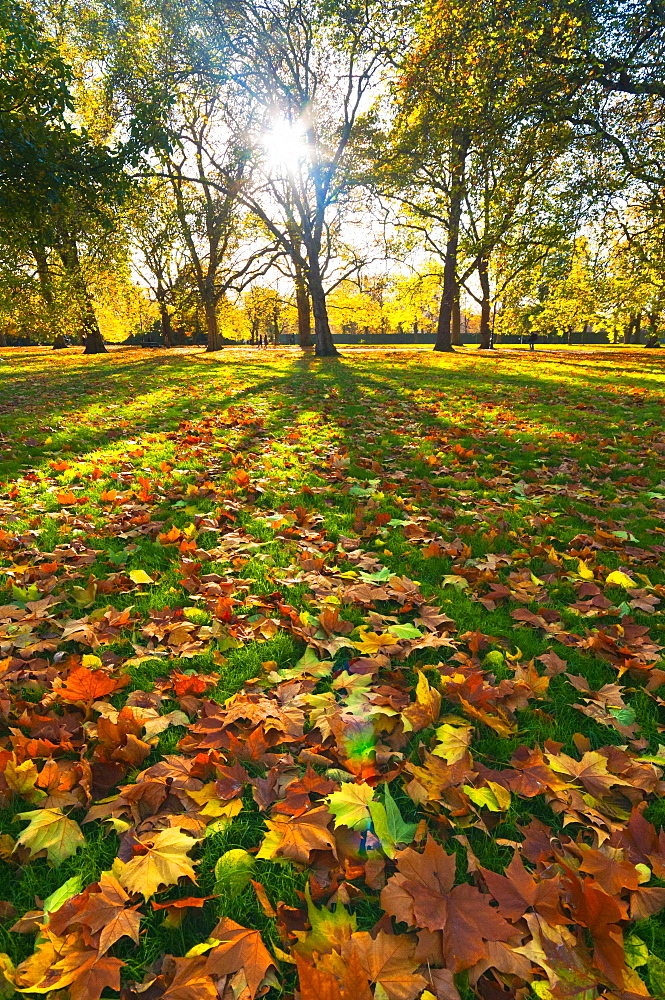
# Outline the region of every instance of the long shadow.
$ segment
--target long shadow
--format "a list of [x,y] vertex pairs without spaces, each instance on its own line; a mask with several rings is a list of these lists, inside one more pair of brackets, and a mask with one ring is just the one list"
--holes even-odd
[[[520,399],[517,392],[509,404],[516,418],[533,416],[534,403],[549,407],[557,401],[569,406],[564,396],[557,400],[548,399],[557,389],[555,380],[543,379],[543,366],[532,373],[508,371],[496,357],[462,355],[463,364],[448,369],[399,352],[388,352],[385,357],[360,358],[351,354],[321,362],[307,355],[291,360],[286,371],[270,371],[271,358],[228,360],[196,355],[116,360],[112,355],[109,369],[98,365],[92,370],[84,360],[56,369],[50,367],[39,372],[31,371],[22,379],[19,372],[13,385],[38,391],[42,399],[26,413],[18,399],[15,408],[36,422],[42,412],[54,420],[67,420],[69,408],[93,407],[104,401],[109,406],[126,396],[136,402],[136,382],[147,382],[154,371],[158,398],[151,400],[152,392],[141,394],[142,411],[130,420],[127,427],[107,428],[71,427],[68,442],[74,455],[80,445],[88,452],[127,440],[158,418],[163,422],[192,419],[206,406],[226,407],[274,392],[301,393],[303,405],[316,411],[317,399],[306,394],[310,386],[342,390],[346,402],[358,406],[366,405],[368,392],[396,393],[414,417],[416,412],[429,424],[447,428],[450,424],[413,399],[414,381],[421,390],[437,393],[450,392],[450,401],[468,407],[470,420],[476,403],[461,399],[460,391],[471,385],[476,396],[484,392],[495,395],[498,387],[527,393],[530,398]],[[597,406],[613,407],[617,402],[617,391],[598,383],[598,367],[575,366],[575,381],[584,386]],[[654,389],[654,384],[638,372],[622,379],[622,387]],[[249,380],[249,384],[234,391],[219,383],[228,370],[233,379]],[[205,397],[190,398],[193,379],[211,390]],[[543,435],[564,426],[553,419],[555,413],[549,412]],[[0,413],[0,424],[12,430],[9,413]],[[50,457],[33,452],[29,457],[37,460],[36,469]],[[572,393],[576,388],[567,377],[565,392]],[[17,465],[19,458],[7,464],[5,474]],[[629,399],[638,411],[644,401]],[[168,378],[168,387],[158,384],[165,374]],[[39,366],[33,355],[29,368]],[[196,412],[181,414],[185,406]],[[534,401],[533,392],[544,399]],[[399,360],[400,370],[392,367]],[[71,388],[75,379],[79,389]]]

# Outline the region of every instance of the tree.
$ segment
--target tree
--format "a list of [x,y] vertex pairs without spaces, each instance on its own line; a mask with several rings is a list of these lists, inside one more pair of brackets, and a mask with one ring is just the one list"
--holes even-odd
[[567,100],[553,110],[556,115],[573,123],[582,134],[612,149],[627,175],[657,188],[665,183],[665,143],[660,126],[665,108],[665,5],[659,0],[636,3],[632,0],[596,0],[587,4],[568,3],[580,27],[565,50],[551,51],[544,62],[549,64],[549,75],[556,74],[565,84]]
[[165,347],[171,347],[180,342],[180,338],[173,329],[171,312],[177,287],[182,281],[186,272],[187,259],[181,236],[179,222],[174,201],[166,184],[162,181],[143,183],[138,189],[131,205],[127,207],[123,219],[132,251],[133,265],[143,284],[149,288],[158,307],[162,340]]
[[416,272],[406,277],[393,278],[391,293],[386,309],[391,325],[398,330],[411,330],[415,343],[423,330],[431,330],[435,324],[438,311],[442,275],[440,270],[433,261],[431,268],[423,268],[421,273]]
[[113,210],[128,188],[121,157],[100,141],[94,141],[76,117],[71,90],[73,76],[53,41],[48,38],[32,13],[18,4],[4,3],[0,8],[0,49],[3,73],[0,88],[0,225],[5,243],[26,247],[32,256],[44,300],[53,313],[55,298],[52,283],[54,261],[67,282],[70,306],[88,354],[105,352],[89,289],[86,260],[93,245],[96,256],[104,236],[114,225]]
[[603,250],[605,281],[606,314],[609,323],[622,329],[625,344],[639,343],[644,317],[648,320],[651,339],[655,339],[665,305],[665,215],[661,192],[652,193],[643,184],[634,190],[628,203],[624,200],[613,206],[604,219],[599,241]]
[[511,326],[524,334],[534,331],[547,336],[567,336],[569,344],[573,332],[578,329],[584,332],[595,324],[601,316],[599,295],[603,265],[596,246],[587,238],[580,236],[573,241],[567,253],[559,249],[544,258],[532,272],[522,272],[521,279],[514,282],[511,295],[507,300],[502,322],[504,329]]
[[[416,16],[414,45],[406,53],[394,93],[395,117],[378,183],[404,206],[403,224],[421,231],[428,249],[441,257],[444,269],[435,350],[452,351],[452,333],[460,285],[477,269],[483,294],[483,346],[488,346],[488,259],[514,217],[521,190],[538,171],[534,161],[550,144],[550,158],[566,143],[563,134],[554,135],[550,124],[544,130],[543,89],[539,74],[543,51],[550,46],[561,48],[573,28],[571,19],[536,2],[526,2],[518,8],[507,0],[494,0],[481,6],[471,0],[429,0]],[[461,240],[470,258],[462,275],[458,269]],[[519,163],[513,163],[516,149],[520,151]]]
[[67,133],[66,114],[73,107],[70,91],[71,74],[56,47],[45,35],[33,13],[23,4],[9,0],[0,1],[0,207],[5,211],[11,211],[37,200],[47,202],[57,193],[63,179],[62,166],[42,154],[52,143],[54,135]]
[[354,187],[351,163],[368,92],[385,62],[387,46],[394,36],[397,18],[388,18],[382,0],[369,0],[361,7],[346,0],[333,5],[319,0],[246,0],[240,6],[222,0],[202,0],[203,9],[210,18],[210,45],[218,54],[220,73],[230,74],[258,110],[252,125],[254,151],[262,167],[262,183],[241,192],[240,199],[259,218],[292,261],[297,279],[305,277],[313,311],[317,356],[336,355],[326,307],[325,278],[335,254],[342,221]]
[[205,317],[208,337],[207,351],[217,351],[222,345],[218,330],[217,305],[231,290],[239,292],[268,271],[282,252],[273,239],[265,240],[238,195],[248,181],[252,169],[248,150],[231,117],[231,106],[216,95],[207,96],[204,78],[195,82],[191,80],[181,90],[177,107],[172,112],[171,130],[175,140],[173,152],[162,151],[161,164],[172,190],[176,214]]

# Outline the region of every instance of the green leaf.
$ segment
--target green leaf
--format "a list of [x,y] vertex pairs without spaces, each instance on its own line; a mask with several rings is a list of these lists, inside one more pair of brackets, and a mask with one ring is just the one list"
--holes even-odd
[[12,583],[12,595],[15,600],[21,603],[26,603],[32,601],[38,600],[40,596],[39,590],[35,584],[33,584],[26,588],[19,587]]
[[305,890],[307,902],[308,919],[312,929],[306,932],[295,932],[299,942],[295,947],[297,952],[302,955],[311,955],[315,952],[323,955],[337,944],[341,948],[342,943],[348,940],[357,929],[357,916],[346,910],[342,903],[338,902],[334,910],[328,910],[324,905],[320,908],[315,905],[312,900],[308,883]]
[[651,988],[651,995],[654,997],[661,997],[665,996],[665,962],[657,956],[650,953],[646,964]]
[[423,632],[413,625],[409,623],[394,625],[390,624],[390,632],[401,639],[419,638],[423,636]]
[[643,940],[635,934],[632,934],[624,940],[626,962],[629,967],[635,969],[648,963],[649,949]]
[[369,809],[374,827],[374,831],[381,842],[384,851],[390,859],[395,857],[398,844],[411,844],[417,828],[417,823],[406,823],[386,784],[385,788],[384,799],[385,804],[375,800],[369,802]]
[[617,721],[621,725],[627,726],[631,725],[635,722],[636,716],[635,711],[630,707],[618,709],[610,707],[608,711]]
[[459,590],[467,589],[469,585],[468,581],[463,577],[453,574],[449,574],[441,577],[441,586],[453,586]]
[[488,780],[487,787],[477,788],[467,785],[463,785],[463,790],[476,805],[497,812],[505,811],[510,807],[511,797],[510,792],[501,786],[494,782]]
[[361,580],[368,582],[384,581],[389,579],[395,573],[386,567],[383,567],[382,569],[374,573],[369,573],[361,571],[359,575]]
[[43,910],[45,914],[52,913],[58,909],[69,899],[80,892],[83,884],[82,876],[76,875],[71,877],[45,899],[43,905]]

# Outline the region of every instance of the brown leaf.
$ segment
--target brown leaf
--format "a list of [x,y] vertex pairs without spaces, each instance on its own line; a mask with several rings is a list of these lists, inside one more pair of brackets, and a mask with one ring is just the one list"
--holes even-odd
[[397,864],[399,873],[389,880],[381,895],[382,907],[390,914],[412,926],[443,932],[443,948],[447,967],[458,973],[469,967],[486,955],[485,940],[507,940],[517,933],[489,903],[489,897],[483,895],[474,887],[464,883],[453,888],[455,872],[455,857],[447,854],[430,836],[422,855],[409,848],[399,854]]
[[559,908],[559,878],[536,880],[524,867],[520,854],[516,851],[504,876],[483,868],[480,870],[494,898],[499,904],[499,912],[505,918],[514,922],[521,918],[529,908],[536,909],[551,925],[564,924],[568,921]]
[[80,971],[69,987],[70,1000],[98,1000],[104,990],[109,989],[117,992],[120,988],[120,969],[126,964],[120,960],[109,956],[104,956],[90,966]]
[[580,864],[580,870],[593,876],[600,886],[611,896],[619,896],[622,889],[637,890],[639,886],[639,873],[635,867],[630,861],[622,859],[622,851],[618,857],[610,857],[602,851],[584,847],[582,860]]
[[245,928],[228,918],[222,918],[209,936],[221,942],[207,953],[205,969],[207,975],[219,977],[243,970],[247,981],[250,998],[254,998],[261,984],[274,964],[274,960],[264,945],[259,931]]
[[117,880],[110,872],[103,872],[99,881],[68,900],[57,910],[50,915],[49,928],[55,935],[63,936],[71,925],[82,925],[92,934],[100,933],[97,945],[99,953],[104,954],[120,937],[129,936],[137,945],[141,917],[137,906],[126,908],[129,897]]
[[374,940],[368,932],[355,932],[342,951],[342,955],[348,962],[352,952],[356,952],[361,967],[371,984],[379,983],[391,1000],[411,1000],[424,989],[427,984],[425,979],[414,971],[420,963],[414,956],[416,945],[416,939],[409,935],[391,935],[380,929]]

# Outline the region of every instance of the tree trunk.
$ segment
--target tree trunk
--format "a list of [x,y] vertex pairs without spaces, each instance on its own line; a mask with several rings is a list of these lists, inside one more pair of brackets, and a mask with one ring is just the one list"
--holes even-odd
[[328,317],[325,296],[319,266],[318,254],[312,253],[310,257],[308,276],[309,290],[311,297],[315,328],[315,355],[319,357],[337,356],[338,352],[333,342]]
[[161,332],[164,346],[168,348],[173,347],[175,343],[175,337],[171,322],[171,318],[167,307],[164,301],[160,300],[159,303]]
[[222,348],[221,337],[220,339],[218,328],[216,304],[213,296],[206,295],[204,299],[204,305],[207,333],[207,341],[206,352],[216,352]]
[[635,320],[633,330],[633,340],[632,342],[639,345],[641,342],[640,338],[641,332],[642,312],[638,312],[635,317]]
[[6,336],[4,332],[5,331],[0,331],[0,347],[7,347]]
[[452,346],[463,346],[461,335],[461,319],[460,296],[460,287],[458,282],[456,288],[451,319],[451,342]]
[[70,275],[80,310],[81,322],[80,336],[84,347],[84,354],[89,355],[108,353],[103,340],[85,278],[81,269],[76,240],[66,231],[60,234],[58,252],[65,269]]
[[107,349],[104,343],[88,291],[86,286],[85,294],[83,322],[84,344],[84,354],[89,355],[108,353]]
[[306,283],[301,273],[299,271],[295,278],[297,312],[298,320],[298,342],[301,349],[307,349],[313,346],[311,330],[310,298]]
[[451,184],[448,235],[444,264],[443,289],[437,327],[437,334],[434,350],[444,352],[453,351],[451,340],[451,325],[454,301],[457,284],[457,261],[460,223],[464,190],[465,164],[467,149],[467,142],[465,138],[456,137],[453,141],[451,156]]
[[478,275],[482,293],[481,306],[480,333],[480,340],[479,349],[489,349],[492,347],[491,340],[491,329],[490,320],[491,312],[490,289],[487,258],[482,254],[478,261]]
[[47,255],[45,250],[41,245],[35,244],[32,247],[32,252],[35,259],[41,294],[44,300],[48,306],[52,306],[54,301],[52,292],[50,270]]

